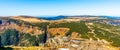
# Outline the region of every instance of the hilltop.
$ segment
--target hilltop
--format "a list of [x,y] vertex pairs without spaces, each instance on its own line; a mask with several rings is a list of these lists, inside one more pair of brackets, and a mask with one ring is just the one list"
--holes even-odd
[[39,19],[31,16],[12,16],[8,18],[12,19],[19,20],[32,23],[45,22],[48,20]]

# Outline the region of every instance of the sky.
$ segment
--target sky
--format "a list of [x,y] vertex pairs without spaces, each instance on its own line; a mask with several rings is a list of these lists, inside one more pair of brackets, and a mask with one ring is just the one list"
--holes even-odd
[[0,0],[0,16],[9,16],[20,15],[24,15],[37,16],[52,15],[50,16],[55,15],[103,15],[116,16],[120,16],[120,0]]

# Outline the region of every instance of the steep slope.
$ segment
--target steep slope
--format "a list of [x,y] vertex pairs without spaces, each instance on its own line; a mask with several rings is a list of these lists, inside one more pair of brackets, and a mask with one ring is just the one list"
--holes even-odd
[[21,33],[16,30],[10,29],[6,30],[5,32],[1,33],[0,32],[1,42],[2,45],[0,46],[12,46],[10,45],[17,46],[40,46],[38,45],[44,41],[44,39],[43,41],[44,35],[44,34],[39,35],[35,35],[33,36],[29,34]]
[[[45,37],[45,31],[44,33],[45,29],[45,26],[47,26],[43,23],[38,23],[34,24],[34,25],[28,22],[22,22],[19,20],[12,19],[6,18],[2,19],[1,18],[0,31],[1,31],[0,34],[0,40],[1,46],[38,46],[42,44],[40,43],[44,43],[45,39],[44,41]],[[39,25],[40,24],[42,25]]]

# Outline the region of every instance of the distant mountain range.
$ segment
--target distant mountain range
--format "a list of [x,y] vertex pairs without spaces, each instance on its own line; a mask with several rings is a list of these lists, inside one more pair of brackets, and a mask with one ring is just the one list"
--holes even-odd
[[69,17],[67,16],[52,16],[48,17],[38,17],[46,20],[57,20]]
[[108,19],[113,19],[120,20],[120,17],[110,16],[103,16]]
[[98,16],[86,15],[74,16],[65,16],[62,15],[58,16],[48,16],[50,17],[46,16],[42,17],[37,17],[40,18],[47,20],[57,20],[65,18],[74,17],[97,17],[110,19],[120,20],[120,17],[112,16]]

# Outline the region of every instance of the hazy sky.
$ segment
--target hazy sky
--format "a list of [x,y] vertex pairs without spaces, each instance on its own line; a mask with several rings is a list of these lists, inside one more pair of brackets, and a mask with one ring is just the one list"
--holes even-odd
[[109,15],[116,16],[120,16],[120,0],[0,0],[0,16],[16,15],[33,15],[37,16],[44,15]]

